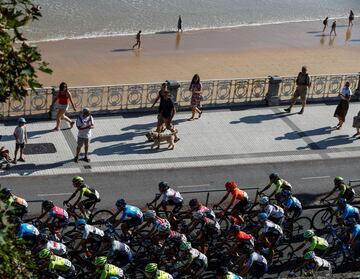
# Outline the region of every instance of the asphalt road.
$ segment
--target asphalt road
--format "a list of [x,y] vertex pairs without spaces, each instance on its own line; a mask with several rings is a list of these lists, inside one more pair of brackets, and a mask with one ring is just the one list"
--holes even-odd
[[[112,208],[117,198],[124,198],[130,203],[141,206],[152,200],[157,189],[157,184],[161,181],[167,181],[176,189],[182,192],[186,191],[215,189],[222,190],[226,181],[231,180],[236,180],[241,188],[252,187],[264,187],[268,182],[268,174],[275,171],[291,183],[295,194],[303,203],[310,204],[318,201],[320,196],[333,188],[333,178],[339,174],[347,180],[360,178],[358,159],[352,158],[350,159],[333,159],[285,163],[281,163],[241,165],[218,167],[188,168],[164,170],[120,172],[114,173],[98,173],[82,174],[88,184],[100,192],[101,198],[100,208]],[[72,175],[52,176],[8,177],[0,180],[3,187],[7,186],[13,189],[14,193],[28,200],[52,199],[56,204],[62,204],[63,200],[67,199],[74,190],[71,183]],[[205,200],[206,193],[200,194],[184,194],[186,201],[195,196]],[[211,193],[210,201],[219,200],[223,194],[222,192]],[[30,205],[30,212],[36,214],[39,210],[39,203],[32,203]],[[254,195],[255,190],[249,190],[250,196]]]

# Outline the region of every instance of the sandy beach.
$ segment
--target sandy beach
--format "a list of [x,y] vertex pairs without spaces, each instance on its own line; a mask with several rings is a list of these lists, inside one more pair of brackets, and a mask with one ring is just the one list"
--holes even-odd
[[296,75],[300,69],[301,65],[307,65],[311,74],[351,73],[359,71],[360,59],[360,28],[355,21],[353,29],[348,29],[345,20],[338,20],[337,36],[329,36],[330,28],[323,33],[321,20],[314,22],[291,23],[271,25],[241,27],[233,29],[223,29],[177,33],[171,32],[162,32],[152,35],[146,35],[142,37],[142,49],[138,50],[129,49],[134,43],[134,36],[109,37],[101,38],[57,41],[36,43],[43,55],[43,59],[49,63],[54,72],[52,76],[40,74],[40,79],[45,86],[58,85],[61,81],[65,81],[71,86],[140,83],[161,81],[169,79],[182,80],[189,80],[194,73],[198,73],[202,79],[219,79],[279,75],[283,76]]

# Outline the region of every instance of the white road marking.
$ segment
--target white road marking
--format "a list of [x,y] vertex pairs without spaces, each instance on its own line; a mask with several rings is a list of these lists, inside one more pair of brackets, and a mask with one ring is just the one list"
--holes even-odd
[[330,176],[318,176],[316,177],[306,177],[300,178],[304,180],[317,179],[321,179],[330,178]]
[[53,193],[51,194],[38,194],[37,196],[41,197],[50,196],[57,196],[70,195],[74,193]]
[[211,185],[209,184],[200,184],[198,185],[189,185],[177,186],[177,188],[191,188],[202,187],[206,187]]

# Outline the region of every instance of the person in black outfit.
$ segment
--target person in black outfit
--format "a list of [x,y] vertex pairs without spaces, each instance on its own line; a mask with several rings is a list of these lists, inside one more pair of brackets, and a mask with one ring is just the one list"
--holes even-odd
[[328,17],[326,17],[323,21],[323,25],[324,25],[322,33],[323,32],[324,32],[328,24]]
[[[166,127],[166,128],[172,132],[175,132],[175,129],[171,122],[176,113],[175,105],[174,104],[169,95],[169,91],[164,91],[163,94],[163,99],[159,113],[158,118],[157,128],[158,130],[160,126],[161,128],[164,123]],[[175,141],[176,143],[179,139],[175,133]]]
[[336,35],[336,20],[334,20],[332,24],[331,28],[330,37],[334,31],[334,33],[335,37]]
[[[160,103],[158,109],[158,120],[159,118],[160,112],[161,112],[164,99],[163,95],[166,90],[167,92],[167,85],[166,83],[162,83],[161,88],[158,93],[158,95],[154,101],[152,106],[151,107],[151,108],[155,106],[155,105],[160,99]],[[159,132],[163,132],[165,128],[161,127],[164,125],[160,126],[159,128],[159,126],[157,127],[156,132],[161,133]]]
[[348,27],[353,26],[354,14],[352,10],[350,10],[349,20]]
[[178,30],[177,32],[181,32],[179,31],[183,32],[182,25],[182,19],[180,15],[179,14],[178,22],[177,26]]

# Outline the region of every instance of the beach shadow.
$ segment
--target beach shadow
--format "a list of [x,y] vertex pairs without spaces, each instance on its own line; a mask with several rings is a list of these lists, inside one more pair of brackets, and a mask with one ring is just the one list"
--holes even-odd
[[164,35],[169,34],[173,34],[178,32],[176,31],[170,30],[167,30],[163,31],[155,32],[155,34],[166,34]]
[[310,31],[305,33],[311,34],[315,34],[322,33],[322,31]]
[[131,51],[134,49],[130,48],[123,48],[121,49],[114,49],[110,52],[122,52]]
[[349,42],[351,39],[352,33],[351,28],[348,28],[345,35],[345,42]]
[[331,35],[327,34],[321,34],[317,35],[314,35],[314,37],[328,37]]
[[231,121],[230,124],[237,124],[241,123],[252,124],[256,124],[261,123],[265,121],[268,121],[285,117],[295,114],[297,113],[278,112],[278,113],[265,114],[261,115],[247,116],[240,118],[240,120],[236,121]]
[[335,129],[329,126],[325,126],[327,127],[323,127],[311,130],[303,131],[297,131],[289,132],[280,137],[276,137],[275,140],[294,140],[305,137],[309,137],[314,136],[330,134]]
[[330,36],[329,45],[329,46],[333,46],[335,41],[336,36]]
[[313,150],[326,149],[329,147],[340,145],[350,144],[354,142],[355,139],[350,137],[348,136],[350,135],[338,135],[340,136],[336,136],[321,140],[317,142],[313,142],[307,145],[302,147],[298,147],[297,150],[304,150],[308,149]]
[[179,49],[181,40],[181,33],[179,32],[177,32],[176,36],[176,40],[175,44],[176,42],[175,47],[177,49]]
[[352,39],[351,42],[360,42],[360,39]]

